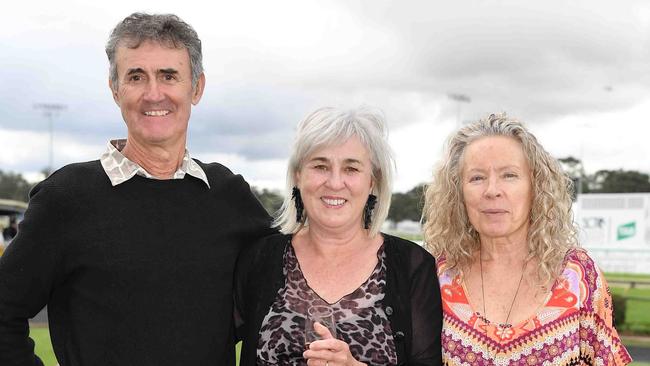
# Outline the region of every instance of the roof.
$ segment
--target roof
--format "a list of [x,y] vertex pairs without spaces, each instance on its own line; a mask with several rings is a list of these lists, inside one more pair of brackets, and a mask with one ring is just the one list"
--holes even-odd
[[20,214],[24,213],[27,208],[27,203],[19,201],[13,200],[4,199],[0,199],[0,215],[7,215]]

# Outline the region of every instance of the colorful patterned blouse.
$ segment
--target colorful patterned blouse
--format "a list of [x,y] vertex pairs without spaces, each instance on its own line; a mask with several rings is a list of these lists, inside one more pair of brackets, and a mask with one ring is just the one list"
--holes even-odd
[[[448,271],[440,271],[439,276],[443,306],[443,361],[445,365],[624,365],[633,361],[622,344],[613,325],[611,296],[604,277],[593,261],[583,250],[575,249],[567,252],[563,274],[555,283],[544,304],[530,318],[509,328],[502,328],[495,324],[485,323],[469,302],[465,288],[459,275],[452,276]],[[446,261],[442,257],[438,263],[440,269]]]

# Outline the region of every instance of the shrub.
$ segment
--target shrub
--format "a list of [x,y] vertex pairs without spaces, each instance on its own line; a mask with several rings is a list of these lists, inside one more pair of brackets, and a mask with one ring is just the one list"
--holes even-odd
[[627,301],[625,297],[621,295],[616,294],[612,294],[613,312],[613,318],[614,324],[617,329],[622,329],[625,322],[625,317]]

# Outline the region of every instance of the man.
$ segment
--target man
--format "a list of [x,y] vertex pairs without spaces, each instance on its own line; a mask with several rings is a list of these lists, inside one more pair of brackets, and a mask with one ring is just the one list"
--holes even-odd
[[8,243],[17,235],[17,221],[15,216],[11,216],[10,219],[9,226],[2,231],[2,239]]
[[110,88],[127,126],[127,139],[111,141],[100,160],[66,166],[35,187],[30,195],[30,204],[16,238],[0,261],[0,365],[40,365],[29,338],[27,321],[47,304],[51,339],[60,366],[143,365],[225,365],[233,363],[232,298],[231,282],[235,259],[243,245],[271,231],[269,218],[243,179],[219,164],[206,164],[190,158],[185,146],[191,107],[200,101],[205,83],[201,62],[201,44],[195,31],[174,15],[152,15],[136,13],[124,19],[113,31],[106,48],[110,66]]

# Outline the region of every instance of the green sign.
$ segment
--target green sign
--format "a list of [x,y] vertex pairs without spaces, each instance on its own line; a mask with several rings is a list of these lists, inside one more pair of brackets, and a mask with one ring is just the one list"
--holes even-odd
[[635,221],[624,224],[620,225],[619,225],[617,229],[617,240],[621,240],[629,238],[635,236],[636,232],[636,223]]

